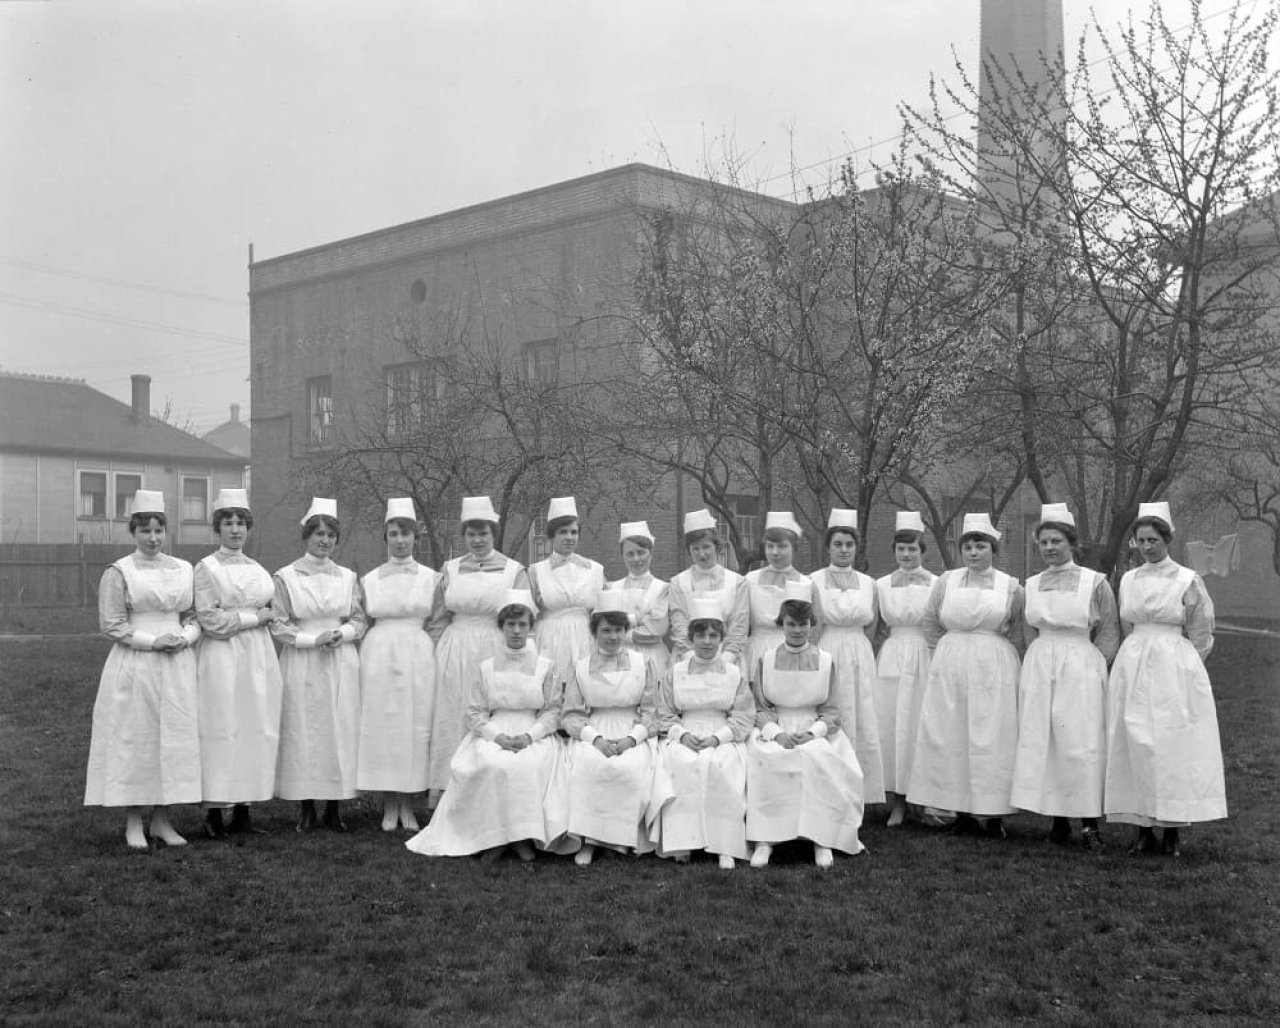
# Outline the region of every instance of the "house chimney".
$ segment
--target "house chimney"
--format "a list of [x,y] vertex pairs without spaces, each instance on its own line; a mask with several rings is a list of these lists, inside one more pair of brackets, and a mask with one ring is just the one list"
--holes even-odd
[[149,375],[141,374],[132,374],[131,378],[132,386],[132,418],[136,423],[145,424],[150,421],[150,387],[151,379]]
[[232,424],[240,424],[240,404],[230,404],[230,420]]

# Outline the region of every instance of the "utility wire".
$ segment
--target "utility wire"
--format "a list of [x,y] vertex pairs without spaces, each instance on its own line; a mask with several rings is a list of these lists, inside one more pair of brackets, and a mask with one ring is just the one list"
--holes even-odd
[[204,332],[179,326],[168,325],[92,309],[67,306],[38,300],[0,291],[0,302],[34,309],[134,328],[142,329],[189,338],[215,341],[248,346],[248,339],[221,333]]
[[16,258],[0,256],[0,264],[7,265],[33,271],[100,284],[154,293],[178,298],[194,300],[243,308],[248,306],[247,300],[237,300],[223,296],[178,290],[125,279],[118,279],[40,264]]

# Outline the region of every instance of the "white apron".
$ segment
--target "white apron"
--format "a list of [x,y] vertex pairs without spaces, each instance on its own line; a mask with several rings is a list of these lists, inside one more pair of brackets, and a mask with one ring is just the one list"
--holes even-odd
[[1016,580],[997,570],[993,590],[960,587],[964,571],[952,571],[943,576],[945,593],[939,614],[945,633],[935,649],[922,702],[916,747],[908,791],[909,802],[981,816],[1002,816],[1012,812],[1010,797],[1018,728],[1017,700],[1019,664],[1016,648],[999,632],[1006,622],[1010,594]]
[[[677,741],[666,740],[658,747],[674,796],[661,812],[654,842],[659,842],[661,855],[697,849],[745,860],[748,856],[745,821],[746,809],[746,756],[744,743],[731,742],[695,752]],[[686,730],[702,737],[712,735],[727,724],[742,674],[736,666],[726,663],[724,673],[689,674],[689,660],[678,661],[671,670],[674,705]]]
[[785,642],[783,629],[775,624],[785,593],[784,587],[761,583],[761,572],[768,569],[758,569],[745,575],[750,605],[750,625],[745,669],[748,674],[752,674],[757,661]]
[[[853,855],[864,851],[857,834],[863,817],[862,777],[855,753],[847,737],[840,731],[787,750],[774,741],[765,741],[757,727],[747,741],[747,838],[754,843],[777,843],[799,838]],[[774,667],[779,648],[764,657],[761,684],[763,695],[775,708],[782,731],[807,732],[815,720],[818,706],[826,702],[832,656],[819,649],[819,667],[817,671],[779,670]]]
[[[283,681],[283,699],[276,795],[285,800],[345,800],[356,796],[356,758],[359,715],[359,660],[355,644],[345,643],[335,649],[283,647],[280,658]],[[349,568],[337,567],[340,574],[300,575],[288,565],[277,573],[288,589],[294,620],[300,631],[316,634],[340,627],[351,608],[357,578]]]
[[[631,579],[625,578],[610,584],[610,589],[620,589],[622,593],[622,605],[638,624],[642,623],[667,586],[666,582],[653,578],[644,590],[629,584]],[[671,664],[670,653],[664,640],[656,639],[650,642],[639,642],[632,638],[632,632],[628,631],[627,645],[640,654],[653,665],[656,677],[661,679]]]
[[415,563],[413,574],[401,572],[380,576],[377,569],[362,578],[366,615],[374,621],[360,642],[361,710],[357,765],[357,788],[362,791],[421,792],[427,788],[430,740],[436,685],[435,647],[423,624],[431,615],[438,577],[436,571]]
[[876,709],[879,722],[885,791],[905,795],[908,788],[922,701],[930,663],[929,647],[921,625],[932,585],[908,585],[893,589],[891,584],[892,574],[876,580],[880,616],[889,628],[890,635],[882,644],[877,660],[877,686]]
[[[559,849],[567,828],[567,783],[563,739],[553,733],[518,751],[511,751],[470,732],[457,750],[451,763],[451,780],[427,827],[405,843],[411,851],[430,856],[463,856],[529,839],[541,848]],[[544,703],[542,684],[552,663],[539,655],[530,674],[515,665],[498,669],[494,658],[484,660],[478,671],[490,708],[490,724],[504,734],[520,734],[532,728]]]
[[1113,665],[1109,683],[1108,747],[1104,806],[1107,819],[1141,825],[1181,825],[1227,817],[1222,760],[1215,703],[1209,678],[1194,645],[1182,635],[1183,595],[1194,580],[1194,571],[1182,567],[1174,580],[1128,572],[1120,582],[1120,619],[1133,625],[1133,632],[1123,641]]
[[462,557],[446,562],[448,582],[444,599],[445,606],[452,614],[452,620],[443,633],[436,651],[436,689],[429,748],[428,788],[441,791],[449,784],[451,759],[465,736],[465,715],[466,697],[483,661],[498,654],[503,649],[503,636],[497,625],[497,616],[522,569],[519,563],[508,559],[501,571],[460,572]]
[[[279,662],[268,626],[239,631],[225,640],[205,633],[197,645],[200,747],[204,802],[213,804],[246,803],[270,800],[274,794],[282,705],[282,680]],[[216,587],[220,607],[225,611],[251,613],[270,604],[275,592],[270,574],[257,563],[221,563],[213,553],[200,562]]]
[[832,655],[835,667],[836,701],[841,716],[841,729],[853,744],[863,776],[863,803],[881,803],[885,801],[884,765],[876,700],[877,679],[875,655],[864,628],[874,620],[875,583],[870,577],[855,571],[858,588],[840,589],[825,570],[811,575],[822,623],[818,645]]
[[1106,740],[1106,660],[1090,639],[1090,605],[1093,592],[1101,574],[1081,567],[1076,591],[1040,591],[1041,574],[1026,582],[1026,622],[1040,633],[1027,650],[1021,666],[1019,732],[1011,800],[1015,807],[1054,817],[1098,818],[1102,815]]
[[571,560],[553,571],[548,559],[530,566],[530,577],[536,584],[536,596],[541,607],[535,629],[538,652],[552,660],[559,681],[566,681],[569,667],[591,652],[592,644],[589,628],[589,615],[604,584],[603,567],[591,561],[584,567]]
[[[135,649],[116,643],[105,662],[94,707],[84,805],[115,807],[196,803],[202,800],[199,744],[196,658],[190,648],[173,653]],[[124,578],[131,607],[129,622],[135,629],[157,635],[181,633],[180,613],[193,606],[193,578],[191,565],[180,560],[175,568],[159,564],[139,569],[130,556],[114,563]]]
[[[569,831],[573,836],[614,847],[646,852],[655,848],[649,838],[661,807],[671,798],[665,773],[656,772],[656,741],[651,737],[616,757],[605,757],[594,745],[577,739],[569,744]],[[590,709],[589,725],[610,741],[628,735],[634,728],[637,709],[643,698],[646,682],[645,663],[631,650],[631,667],[625,671],[590,671],[590,656],[577,660],[575,671],[584,699]]]

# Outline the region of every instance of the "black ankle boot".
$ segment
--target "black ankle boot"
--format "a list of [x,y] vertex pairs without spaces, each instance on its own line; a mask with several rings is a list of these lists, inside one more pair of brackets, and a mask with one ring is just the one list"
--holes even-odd
[[316,813],[314,801],[310,800],[305,800],[300,802],[299,809],[299,815],[295,830],[299,832],[307,831],[315,827],[316,823]]
[[1064,817],[1054,817],[1049,837],[1050,842],[1059,845],[1067,845],[1070,840],[1071,832],[1070,823],[1068,819]]
[[233,808],[232,816],[227,829],[228,833],[249,833],[252,829],[248,806],[244,804],[236,804]]
[[341,816],[339,801],[331,800],[326,802],[323,817],[324,826],[331,831],[340,832],[347,832],[348,828]]
[[223,821],[221,808],[211,808],[206,811],[204,828],[206,836],[213,840],[224,840],[226,833]]
[[1163,855],[1174,857],[1180,857],[1179,838],[1179,830],[1173,826],[1163,829],[1161,850]]
[[1143,827],[1138,829],[1138,834],[1128,850],[1129,855],[1143,856],[1158,852],[1160,847],[1153,829],[1149,827]]

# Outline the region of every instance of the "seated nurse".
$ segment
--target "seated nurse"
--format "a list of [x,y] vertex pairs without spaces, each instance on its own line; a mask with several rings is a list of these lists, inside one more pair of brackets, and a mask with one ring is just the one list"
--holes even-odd
[[757,708],[756,727],[747,742],[747,838],[755,845],[750,864],[757,869],[768,865],[775,844],[795,839],[808,839],[813,843],[815,864],[823,870],[832,867],[834,849],[853,855],[864,850],[858,838],[863,813],[862,774],[854,750],[840,727],[832,656],[809,641],[814,621],[811,582],[788,582],[777,621],[784,634],[783,642],[760,658],[753,669],[751,682]]
[[624,643],[630,624],[621,590],[601,591],[590,619],[592,652],[571,665],[565,691],[562,725],[572,741],[569,747],[569,833],[583,843],[574,860],[581,866],[589,865],[599,844],[618,851],[646,852],[654,849],[650,838],[658,812],[671,795],[656,754],[656,682],[652,665]]
[[451,760],[449,784],[428,826],[405,843],[411,851],[429,856],[461,856],[486,851],[495,858],[509,845],[523,862],[533,861],[536,848],[557,849],[567,828],[564,743],[557,735],[562,694],[550,659],[540,656],[530,642],[536,605],[528,590],[509,590],[496,618],[504,643],[499,653],[482,661],[469,690],[466,712],[467,734]]
[[661,683],[658,702],[659,725],[666,738],[659,752],[675,796],[661,811],[656,839],[660,855],[687,863],[692,850],[704,850],[717,855],[721,869],[734,869],[736,859],[746,859],[746,739],[754,724],[755,706],[746,676],[720,653],[725,634],[721,605],[716,600],[694,598],[690,607],[689,635],[694,651],[668,669]]

